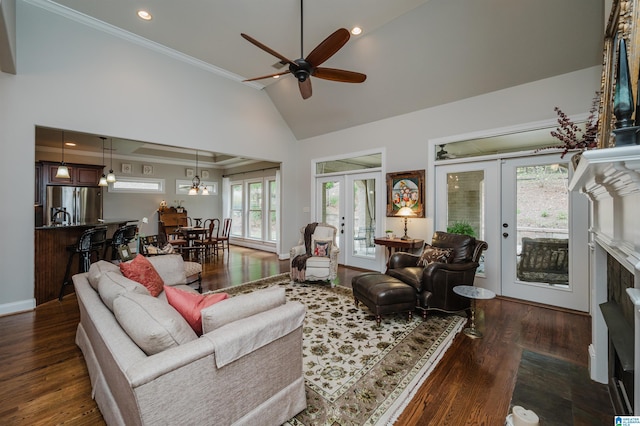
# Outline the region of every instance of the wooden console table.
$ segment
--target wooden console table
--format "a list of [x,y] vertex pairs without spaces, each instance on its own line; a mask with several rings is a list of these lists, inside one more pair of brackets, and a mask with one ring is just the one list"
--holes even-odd
[[385,246],[387,250],[387,261],[392,254],[396,251],[401,251],[406,252],[422,248],[425,240],[419,239],[411,239],[405,240],[398,238],[391,239],[384,237],[374,238],[374,243],[378,245]]

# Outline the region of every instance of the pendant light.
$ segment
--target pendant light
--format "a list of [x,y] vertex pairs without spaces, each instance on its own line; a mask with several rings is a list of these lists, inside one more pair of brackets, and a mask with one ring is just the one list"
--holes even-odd
[[192,180],[192,185],[188,193],[188,195],[197,195],[199,191],[200,183],[201,183],[198,172],[198,151],[196,151],[196,166],[195,173],[196,173],[193,179]]
[[103,162],[102,160],[103,166],[103,172],[98,184],[98,186],[108,186],[108,184],[104,171],[105,163],[105,159],[104,150],[105,150],[104,146],[104,142],[106,138],[107,137],[100,137],[101,140],[102,138],[102,152]]
[[61,162],[57,169],[56,176],[56,178],[61,178],[70,179],[70,177],[69,170],[64,161],[64,131],[62,131],[62,142],[61,146],[62,150]]
[[113,171],[112,165],[113,165],[112,159],[113,155],[112,139],[111,137],[110,144],[110,168],[109,172],[106,177],[106,181],[110,183],[112,183],[116,182],[116,177]]

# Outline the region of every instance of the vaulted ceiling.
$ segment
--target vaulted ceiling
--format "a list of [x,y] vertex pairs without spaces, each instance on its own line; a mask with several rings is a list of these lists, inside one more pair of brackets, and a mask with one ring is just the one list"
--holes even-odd
[[[24,0],[54,10],[102,29],[152,41],[147,46],[173,52],[219,74],[267,93],[299,140],[314,136],[590,67],[601,64],[604,21],[604,0],[552,0],[518,1],[496,0],[307,0],[304,4],[304,44],[301,55],[300,0],[219,0],[215,1],[175,0],[134,1],[130,0],[91,1],[83,0]],[[313,96],[305,101],[301,97],[294,76],[243,83],[243,79],[275,73],[277,59],[242,38],[239,34],[246,33],[292,61],[306,55],[327,36],[340,27],[349,28],[361,26],[364,33],[354,37],[322,66],[357,71],[368,75],[363,84],[340,83],[312,77]],[[145,9],[153,15],[152,21],[143,21],[135,15],[138,9]]]

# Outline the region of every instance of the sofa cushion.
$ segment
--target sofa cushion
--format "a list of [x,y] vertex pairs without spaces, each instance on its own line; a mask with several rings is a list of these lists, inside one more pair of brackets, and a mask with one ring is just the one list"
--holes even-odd
[[178,311],[189,324],[198,336],[202,335],[202,317],[201,310],[216,303],[228,298],[228,293],[216,293],[204,295],[197,293],[193,293],[169,286],[165,286],[165,293],[168,303]]
[[112,271],[116,271],[120,274],[120,269],[118,265],[102,260],[100,260],[91,264],[88,273],[88,280],[90,284],[94,290],[98,291],[98,283],[102,275],[106,272]]
[[119,266],[124,276],[142,284],[147,288],[152,296],[157,297],[163,290],[164,284],[163,280],[149,260],[140,254],[138,254],[132,261],[120,263]]
[[437,248],[432,246],[426,243],[418,263],[419,266],[425,266],[431,263],[437,262],[444,263],[448,263],[452,257],[453,253],[453,249],[449,248]]
[[327,270],[330,266],[330,259],[326,257],[313,256],[309,258],[308,258],[306,263],[306,267],[307,269],[318,268],[327,268]]
[[415,267],[404,267],[400,268],[390,269],[385,273],[390,276],[391,276],[400,280],[407,284],[411,285],[418,292],[422,291],[422,276],[424,268],[421,266],[417,266]]
[[272,309],[285,303],[286,299],[284,289],[276,286],[229,298],[222,301],[202,310],[202,317],[203,333],[207,333],[232,322]]
[[178,254],[172,254],[168,255],[164,255],[148,257],[149,262],[152,264],[160,276],[163,280],[165,285],[171,285],[184,284],[186,283],[185,266],[182,256]]
[[129,292],[133,292],[145,295],[150,295],[149,290],[141,284],[125,277],[118,271],[110,271],[101,275],[98,284],[98,292],[104,304],[113,312],[113,304],[114,300],[124,293]]
[[184,318],[172,307],[166,303],[153,297],[132,292],[126,292],[119,296],[113,303],[115,316],[118,322],[132,340],[149,356],[197,339],[196,335]]

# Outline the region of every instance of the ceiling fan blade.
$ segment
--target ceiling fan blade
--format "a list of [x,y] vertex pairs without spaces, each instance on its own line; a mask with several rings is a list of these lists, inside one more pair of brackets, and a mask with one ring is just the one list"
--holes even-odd
[[328,68],[316,68],[314,73],[311,75],[322,79],[336,81],[340,82],[357,83],[361,83],[365,81],[367,77],[366,75],[361,73],[350,71],[338,69]]
[[319,66],[336,53],[350,39],[350,35],[349,31],[341,27],[329,36],[323,41],[304,59],[314,67]]
[[303,99],[307,99],[312,96],[312,87],[310,78],[307,78],[305,81],[301,82],[299,80],[299,88]]
[[241,32],[241,36],[256,46],[279,59],[292,65],[297,66],[293,61],[285,57],[279,53],[258,41],[246,34],[242,33]]
[[276,76],[284,75],[290,73],[290,71],[288,70],[283,72],[267,75],[243,80],[243,82],[246,82],[259,80],[267,78],[272,78]]

